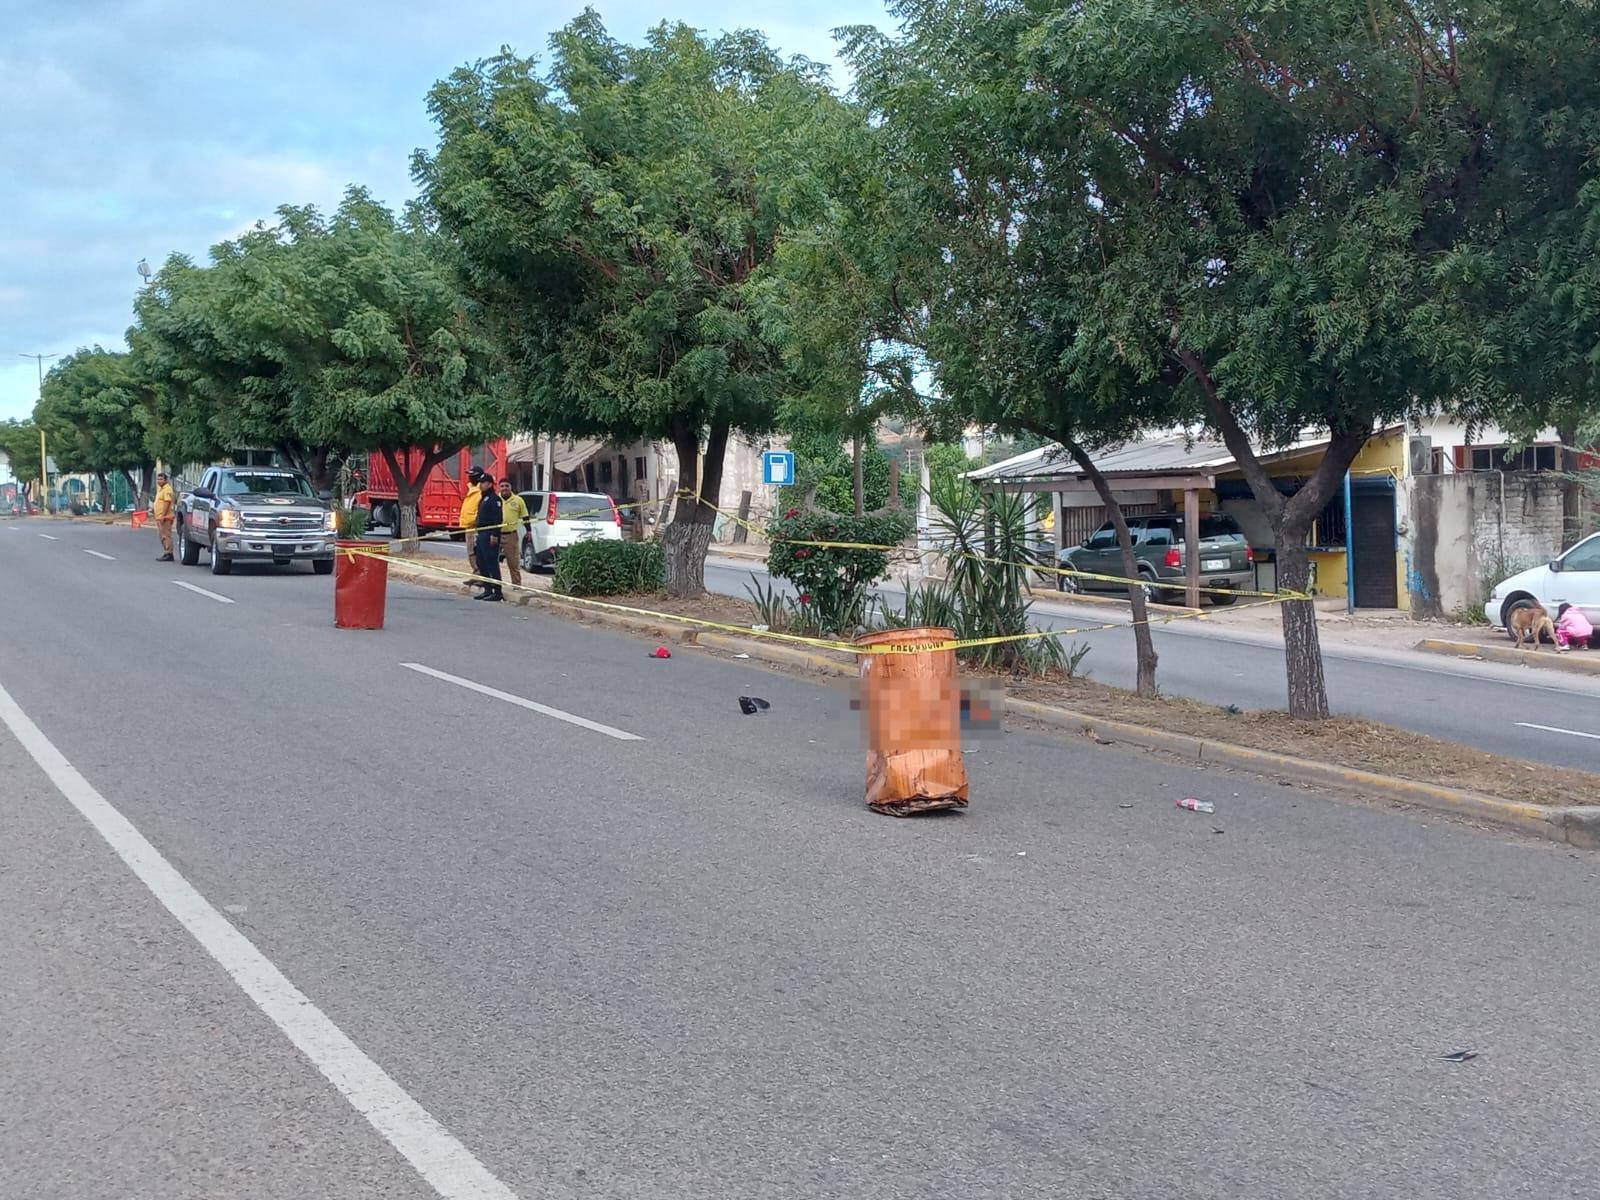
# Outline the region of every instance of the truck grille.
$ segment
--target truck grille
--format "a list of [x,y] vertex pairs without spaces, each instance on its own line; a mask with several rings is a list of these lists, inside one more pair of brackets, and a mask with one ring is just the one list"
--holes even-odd
[[323,526],[323,519],[318,516],[245,511],[241,514],[243,527],[250,530],[267,531],[279,530],[289,532],[320,531]]

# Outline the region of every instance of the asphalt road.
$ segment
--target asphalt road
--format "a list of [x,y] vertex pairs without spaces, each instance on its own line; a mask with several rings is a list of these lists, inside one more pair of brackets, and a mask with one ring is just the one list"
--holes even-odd
[[[390,1196],[454,1195],[540,1197],[1590,1197],[1600,1157],[1591,1115],[1600,1044],[1589,965],[1599,949],[1600,858],[1448,820],[1024,729],[971,746],[972,808],[960,816],[896,822],[864,811],[858,735],[844,689],[686,650],[659,662],[635,636],[395,584],[383,633],[333,630],[329,579],[243,567],[227,578],[155,562],[149,533],[59,522],[0,529],[0,681],[10,734],[0,727],[0,963],[0,1196],[43,1198]],[[415,670],[408,662],[544,706],[540,712]],[[1175,809],[1184,794],[1215,800],[1214,817]],[[770,713],[741,717],[739,694],[768,698]],[[288,1040],[319,1019],[336,1035]]]

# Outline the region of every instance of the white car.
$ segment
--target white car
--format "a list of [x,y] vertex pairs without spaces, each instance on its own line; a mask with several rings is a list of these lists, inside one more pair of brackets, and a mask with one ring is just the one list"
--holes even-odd
[[530,491],[519,493],[528,508],[533,528],[521,540],[521,559],[525,569],[532,570],[551,565],[562,548],[587,540],[622,540],[622,517],[612,498],[602,493],[550,492]]
[[1600,532],[1576,544],[1552,562],[1520,572],[1496,585],[1485,605],[1485,614],[1492,626],[1504,628],[1512,611],[1537,601],[1554,616],[1562,603],[1570,603],[1582,611],[1592,624],[1600,628]]

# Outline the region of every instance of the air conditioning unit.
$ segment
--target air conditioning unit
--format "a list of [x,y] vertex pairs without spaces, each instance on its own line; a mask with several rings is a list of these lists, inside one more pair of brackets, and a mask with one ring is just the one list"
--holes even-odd
[[1412,476],[1434,474],[1432,438],[1425,436],[1415,436],[1408,439],[1408,473]]

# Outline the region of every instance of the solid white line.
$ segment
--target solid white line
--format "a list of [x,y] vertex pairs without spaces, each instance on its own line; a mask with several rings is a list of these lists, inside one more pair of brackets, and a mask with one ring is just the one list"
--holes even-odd
[[1600,740],[1600,734],[1591,733],[1533,723],[1517,722],[1516,724],[1521,727],[1574,736],[1595,740]]
[[115,557],[95,550],[84,548],[83,552],[101,559],[109,561],[116,561]]
[[234,604],[233,600],[229,598],[187,582],[179,580],[171,580],[175,585],[195,593],[225,604]]
[[43,539],[50,540],[59,540],[56,536],[43,533],[40,533],[38,536]]
[[516,1200],[515,1195],[304,995],[228,919],[216,910],[111,803],[95,790],[0,686],[0,718],[57,788],[155,896],[298,1049],[441,1196],[451,1200]]
[[401,663],[403,667],[459,686],[619,740],[629,741],[644,740],[640,736],[609,726],[456,676],[439,671],[418,663]]

